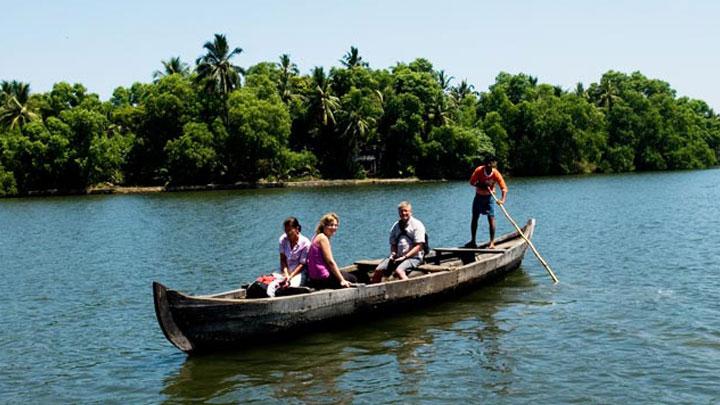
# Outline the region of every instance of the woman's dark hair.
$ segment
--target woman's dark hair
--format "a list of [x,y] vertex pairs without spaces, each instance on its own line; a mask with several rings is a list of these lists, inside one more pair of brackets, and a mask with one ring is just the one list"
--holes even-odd
[[283,226],[290,226],[290,227],[298,229],[298,232],[301,232],[301,228],[302,228],[297,218],[291,216],[291,217],[286,218],[283,223]]

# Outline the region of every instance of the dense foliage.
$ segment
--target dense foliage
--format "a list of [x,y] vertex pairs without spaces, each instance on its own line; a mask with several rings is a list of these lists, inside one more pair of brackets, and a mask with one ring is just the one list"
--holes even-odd
[[57,83],[50,92],[30,94],[29,84],[3,80],[0,92],[0,196],[49,189],[80,189],[104,183],[134,185],[232,183],[240,181],[277,180],[303,177],[344,178],[415,176],[426,178],[466,178],[481,155],[496,154],[504,170],[517,175],[535,175],[701,168],[716,165],[720,151],[720,117],[702,101],[679,97],[667,82],[647,78],[638,72],[627,74],[610,71],[586,88],[581,83],[572,91],[541,83],[530,75],[501,73],[487,91],[478,93],[465,80],[452,87],[453,79],[423,58],[386,69],[372,69],[354,47],[329,72],[319,66],[302,76],[288,55],[281,55],[278,63],[264,62],[244,69],[234,64],[243,49],[230,47],[224,35],[216,35],[192,68],[177,57],[161,62],[164,69],[154,72],[155,81],[117,88],[106,102],[79,84]]

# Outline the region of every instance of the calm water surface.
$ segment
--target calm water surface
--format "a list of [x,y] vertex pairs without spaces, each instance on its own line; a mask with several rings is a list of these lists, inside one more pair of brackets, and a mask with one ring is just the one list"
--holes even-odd
[[[209,293],[233,288],[271,269],[277,262],[276,244],[285,215],[298,215],[308,235],[319,217],[331,209],[341,216],[340,231],[332,243],[339,264],[386,255],[387,233],[396,215],[395,206],[402,199],[413,201],[415,215],[427,225],[433,246],[455,246],[466,241],[472,190],[465,182],[294,190],[273,190],[0,200],[0,402],[248,402],[391,402],[478,401],[501,403],[611,403],[626,402],[717,403],[720,399],[720,169],[703,171],[583,177],[512,179],[507,207],[520,222],[531,216],[539,220],[534,242],[556,271],[562,283],[554,286],[530,252],[520,270],[497,284],[458,299],[341,330],[321,332],[276,345],[189,359],[166,341],[155,320],[151,289],[153,279],[189,293]],[[510,231],[510,225],[499,216],[500,232]]]

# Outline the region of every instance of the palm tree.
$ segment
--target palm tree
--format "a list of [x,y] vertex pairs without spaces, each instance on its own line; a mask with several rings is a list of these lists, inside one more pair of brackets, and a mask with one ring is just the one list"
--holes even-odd
[[2,107],[9,98],[12,91],[12,86],[10,82],[6,81],[2,81],[1,83],[0,81],[0,108]]
[[588,95],[588,94],[582,82],[578,82],[576,85],[575,91],[575,95],[587,99]]
[[611,80],[607,79],[608,80],[601,80],[600,87],[601,93],[598,101],[600,105],[604,105],[609,113],[612,109],[613,103],[620,98],[617,94],[617,88]]
[[348,111],[343,111],[345,124],[345,128],[341,135],[344,145],[347,147],[344,162],[348,175],[356,175],[357,159],[361,146],[366,146],[371,128],[376,122],[375,118],[363,115],[363,112],[357,109],[353,109]]
[[288,54],[284,54],[280,56],[280,61],[277,66],[281,69],[278,85],[278,89],[281,99],[287,104],[295,96],[293,92],[293,85],[292,81],[294,77],[298,75],[299,71],[296,64],[291,62]]
[[346,68],[351,69],[357,67],[367,67],[369,66],[362,58],[359,54],[358,48],[351,46],[350,51],[343,56],[343,58],[339,60],[341,64],[345,66]]
[[243,51],[238,47],[230,50],[225,35],[219,34],[215,34],[213,42],[207,41],[203,47],[207,50],[206,54],[196,59],[196,70],[198,74],[197,80],[206,84],[207,90],[215,92],[225,97],[234,89],[240,87],[241,84],[240,75],[245,73],[244,69],[231,63],[230,59]]
[[317,117],[322,124],[326,126],[330,123],[335,124],[335,113],[340,107],[340,100],[330,92],[330,82],[322,67],[314,67],[312,74],[312,80],[314,87],[310,97],[310,104]]
[[172,74],[179,74],[185,77],[189,72],[189,65],[181,61],[180,57],[172,57],[166,61],[161,61],[165,71],[156,70],[153,74],[153,78],[157,80],[163,77],[168,76]]
[[436,73],[436,77],[440,86],[441,86],[443,92],[447,92],[450,86],[450,82],[455,78],[452,76],[446,76],[444,70],[441,70]]
[[469,95],[475,95],[479,94],[474,90],[474,85],[468,83],[464,78],[458,86],[454,87],[450,90],[451,97],[453,97],[455,101],[459,103],[464,98]]
[[39,118],[38,114],[32,111],[28,103],[30,92],[30,86],[26,83],[15,81],[10,82],[4,81],[0,85],[0,101],[2,101],[2,105],[0,105],[0,126],[12,129],[17,127],[21,128],[26,124]]
[[351,144],[356,144],[360,141],[365,139],[366,135],[369,133],[370,127],[376,123],[376,118],[369,116],[363,107],[364,100],[362,95],[358,93],[355,93],[348,103],[345,104],[347,107],[340,111],[343,117],[342,121],[345,123],[342,135],[347,139],[352,141]]
[[448,98],[445,94],[441,93],[434,97],[433,102],[430,106],[428,113],[428,124],[432,123],[436,126],[442,126],[450,124],[454,121],[451,116],[452,110],[456,108],[458,103],[461,100],[454,100],[452,96]]
[[347,112],[347,125],[342,135],[348,139],[363,139],[369,131],[371,123],[374,125],[375,119],[371,117],[364,117],[359,111],[353,110]]
[[0,103],[3,104],[11,98],[15,97],[22,100],[29,98],[29,84],[14,80],[12,81],[4,81],[0,82]]

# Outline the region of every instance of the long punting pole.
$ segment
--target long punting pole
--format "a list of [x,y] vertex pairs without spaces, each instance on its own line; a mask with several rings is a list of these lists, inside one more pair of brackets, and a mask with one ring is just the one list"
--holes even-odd
[[498,205],[502,210],[504,214],[509,221],[515,228],[519,234],[529,245],[534,254],[545,268],[553,280],[554,284],[560,282],[550,267],[540,254],[534,245],[526,236],[521,229],[509,214],[504,205],[499,203],[498,199],[493,190],[488,188],[492,196]]

